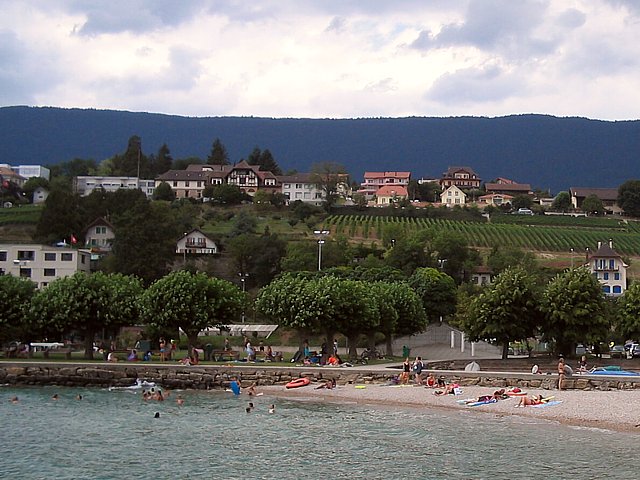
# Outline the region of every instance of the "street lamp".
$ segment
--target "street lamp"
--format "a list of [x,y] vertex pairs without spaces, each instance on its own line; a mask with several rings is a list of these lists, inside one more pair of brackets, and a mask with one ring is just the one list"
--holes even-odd
[[438,264],[440,269],[443,270],[448,259],[438,259]]
[[574,267],[574,248],[570,248],[571,256],[571,269],[575,268]]
[[391,239],[392,248],[396,248],[395,247],[396,240],[395,239]]
[[[248,275],[250,274],[241,272],[239,274],[240,280],[242,287],[242,291],[244,295],[246,291],[246,279],[250,276]],[[245,323],[245,311],[243,307],[242,313],[241,320],[242,318],[242,323]]]
[[325,238],[330,234],[330,231],[326,230],[315,230],[314,235],[318,238],[317,243],[318,241],[318,271],[321,271],[322,259],[322,246],[325,242]]
[[186,265],[186,252],[188,239],[186,238],[188,233],[184,232],[184,237],[183,256],[183,266]]

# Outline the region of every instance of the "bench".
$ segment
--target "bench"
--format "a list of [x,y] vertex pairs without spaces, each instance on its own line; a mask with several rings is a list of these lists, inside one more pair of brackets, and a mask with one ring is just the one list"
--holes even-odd
[[212,353],[212,359],[210,360],[217,361],[223,361],[227,358],[232,361],[235,360],[239,360],[240,354],[238,351],[230,350],[214,350]]

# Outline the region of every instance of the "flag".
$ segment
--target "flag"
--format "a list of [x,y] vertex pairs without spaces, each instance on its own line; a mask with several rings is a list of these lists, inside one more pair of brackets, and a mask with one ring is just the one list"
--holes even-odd
[[77,239],[72,233],[71,238],[71,244],[75,244],[77,243]]

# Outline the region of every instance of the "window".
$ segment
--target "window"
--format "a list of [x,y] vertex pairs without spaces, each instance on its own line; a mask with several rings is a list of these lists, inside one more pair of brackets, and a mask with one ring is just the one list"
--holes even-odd
[[189,187],[190,186],[190,182],[189,181],[185,181],[185,187]]
[[20,277],[30,278],[31,276],[31,269],[29,268],[20,268]]
[[288,189],[290,188],[290,184],[287,183],[286,182],[283,186],[284,189]]
[[85,264],[86,262],[86,255],[81,255],[80,258],[82,264]]
[[97,239],[93,238],[90,240],[90,244],[93,246],[97,246],[98,244]]
[[64,261],[72,261],[73,259],[73,254],[71,253],[62,253],[61,256],[61,260]]
[[609,262],[609,268],[613,270],[614,268],[615,270],[615,261],[614,259],[610,259]]
[[300,189],[302,188],[302,184],[297,183],[295,187],[296,189]]
[[51,268],[45,268],[44,271],[44,276],[51,277],[55,276],[55,269]]
[[618,285],[613,287],[613,293],[616,294],[620,294],[622,293],[622,289],[621,286]]
[[20,251],[19,249],[18,254],[18,260],[30,260],[30,261],[34,260],[35,256],[35,252],[33,251]]
[[618,272],[614,273],[614,280],[620,280],[620,273],[616,273]]
[[173,187],[177,187],[178,186],[178,182],[177,181],[173,181]]
[[97,227],[96,228],[96,234],[106,234],[106,226],[99,226]]
[[47,261],[55,261],[56,259],[56,253],[50,252],[45,252],[44,255],[44,260]]
[[604,272],[603,275],[603,280],[609,280],[609,274],[608,272]]
[[606,294],[609,294],[610,292],[610,286],[606,285],[602,287],[602,291]]
[[6,261],[7,259],[7,252],[5,251],[0,251],[0,261]]
[[197,181],[197,187],[201,187],[202,185],[202,181]]

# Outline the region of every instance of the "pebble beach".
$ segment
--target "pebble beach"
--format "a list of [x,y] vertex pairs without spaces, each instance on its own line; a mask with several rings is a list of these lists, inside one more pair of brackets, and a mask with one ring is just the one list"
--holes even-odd
[[457,400],[477,397],[483,395],[490,395],[497,389],[489,387],[466,386],[462,388],[462,395],[434,395],[434,390],[420,386],[394,386],[370,384],[362,385],[340,385],[333,389],[316,389],[319,384],[311,384],[303,388],[287,389],[283,386],[263,386],[258,389],[268,396],[321,402],[354,403],[422,408],[457,409],[473,410],[480,413],[498,415],[516,415],[546,420],[570,425],[619,431],[640,433],[640,391],[635,390],[625,391],[613,390],[609,391],[557,390],[530,389],[525,391],[529,395],[553,396],[559,403],[542,408],[532,407],[514,408],[518,403],[518,397],[513,397],[490,404],[471,407],[457,403]]

